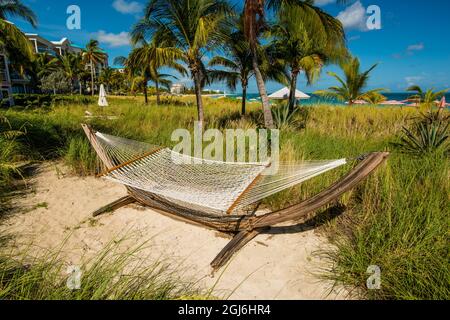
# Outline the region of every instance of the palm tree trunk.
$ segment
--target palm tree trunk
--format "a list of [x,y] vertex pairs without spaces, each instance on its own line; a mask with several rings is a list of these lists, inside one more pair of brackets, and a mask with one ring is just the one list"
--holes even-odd
[[293,113],[295,110],[297,101],[296,98],[295,94],[296,92],[298,75],[298,71],[292,71],[291,74],[290,92],[289,99],[289,113]]
[[71,78],[71,96],[73,96],[75,91],[75,79],[73,78]]
[[199,127],[203,129],[204,119],[204,112],[202,96],[202,92],[201,81],[200,76],[198,72],[194,72],[194,82],[196,98],[198,113],[198,117]]
[[159,105],[160,103],[160,97],[159,82],[158,80],[155,80],[156,97],[156,104]]
[[246,108],[247,90],[247,83],[243,83],[242,86],[242,101],[241,114],[244,115],[246,114]]
[[146,77],[144,80],[144,95],[145,103],[147,106],[148,102],[148,92],[147,88],[148,80]]
[[263,111],[265,124],[266,128],[270,129],[274,129],[274,124],[268,96],[265,86],[265,83],[261,72],[259,68],[257,56],[257,52],[254,52],[253,55],[253,60],[252,58],[253,67],[258,88],[262,101]]
[[94,96],[94,69],[92,59],[90,60],[91,70],[91,95]]

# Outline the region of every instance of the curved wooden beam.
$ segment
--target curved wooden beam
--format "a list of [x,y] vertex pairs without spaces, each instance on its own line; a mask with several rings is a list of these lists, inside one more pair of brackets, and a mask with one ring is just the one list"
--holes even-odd
[[281,223],[297,220],[309,214],[334,201],[350,190],[355,187],[365,179],[388,158],[389,153],[374,153],[370,155],[356,167],[346,176],[327,189],[313,197],[306,200],[296,205],[258,217],[254,217],[242,223],[243,230],[235,236],[231,242],[226,246],[212,262],[211,265],[214,271],[224,266],[232,257],[237,252],[264,230]]
[[306,215],[315,211],[339,198],[345,193],[353,189],[364,180],[384,162],[389,157],[389,153],[385,152],[371,153],[366,159],[361,162],[348,174],[333,185],[316,195],[300,203],[287,208],[258,217],[256,222],[254,223],[254,227],[258,228],[270,226],[296,220]]

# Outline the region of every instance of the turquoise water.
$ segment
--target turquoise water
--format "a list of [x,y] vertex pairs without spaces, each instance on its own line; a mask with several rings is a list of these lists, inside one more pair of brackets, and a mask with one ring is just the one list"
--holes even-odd
[[[342,105],[343,103],[337,100],[317,96],[311,93],[306,93],[311,96],[311,99],[305,100],[301,100],[301,104],[306,105],[322,104],[326,103],[327,104],[331,104]],[[387,97],[388,100],[392,100],[403,101],[409,98],[413,93],[404,92],[402,93],[383,93],[383,95]],[[247,101],[260,101],[259,93],[252,93],[247,95]],[[227,94],[227,98],[236,99],[243,97],[241,94]],[[446,99],[447,103],[450,103],[450,93],[446,93]],[[223,97],[222,95],[218,97]]]

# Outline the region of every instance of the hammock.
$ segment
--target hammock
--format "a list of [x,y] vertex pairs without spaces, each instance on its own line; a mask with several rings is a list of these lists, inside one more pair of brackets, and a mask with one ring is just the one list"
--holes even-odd
[[247,207],[272,195],[301,183],[326,172],[346,164],[346,159],[325,161],[304,161],[297,163],[290,163],[280,164],[276,175],[269,174],[271,169],[270,163],[230,163],[194,158],[174,152],[167,148],[163,148],[96,132],[96,137],[99,143],[109,157],[114,160],[115,167],[104,174],[107,179],[139,190],[151,193],[179,206],[200,211],[217,216],[242,212]]
[[129,195],[95,211],[94,216],[113,211],[125,205],[136,202],[158,209],[182,219],[224,232],[236,234],[232,241],[216,258],[211,264],[215,270],[224,265],[232,255],[257,235],[273,225],[296,220],[332,202],[361,182],[388,157],[388,153],[373,153],[361,158],[362,162],[351,172],[335,184],[314,197],[285,209],[259,216],[255,214],[256,209],[251,207],[257,204],[263,199],[346,164],[347,159],[314,161],[303,161],[296,163],[281,163],[277,174],[269,174],[271,163],[231,163],[192,158],[175,152],[170,149],[96,132],[86,125],[82,126],[89,140],[107,170],[101,175],[107,179],[126,186]]

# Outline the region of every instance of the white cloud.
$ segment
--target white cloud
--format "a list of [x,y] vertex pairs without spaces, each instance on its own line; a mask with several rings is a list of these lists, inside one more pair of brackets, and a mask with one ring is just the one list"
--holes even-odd
[[352,5],[348,7],[343,11],[338,14],[337,19],[340,20],[343,25],[345,29],[358,29],[363,31],[367,30],[366,21],[367,21],[366,14],[366,10],[359,0]]
[[408,46],[407,50],[410,54],[411,53],[415,51],[422,51],[425,47],[423,43],[417,43],[419,44],[415,44]]
[[335,0],[317,0],[313,3],[317,6],[324,6],[329,4],[334,3],[337,1]]
[[397,53],[392,55],[394,59],[400,59],[406,56],[410,56],[414,55],[415,52],[421,51],[425,49],[425,45],[422,43],[417,43],[419,44],[414,44],[410,45],[406,48],[405,52],[401,53]]
[[352,36],[348,38],[349,43],[350,42],[355,41],[360,39],[362,37],[359,35],[354,35],[356,36]]
[[143,11],[144,8],[142,4],[135,1],[128,2],[125,0],[115,0],[112,5],[115,10],[121,13],[126,14],[135,14]]
[[423,78],[422,76],[407,76],[409,77],[405,77],[405,81],[407,82],[408,86],[410,86],[417,85],[418,82],[424,79]]
[[92,35],[94,35],[97,38],[100,43],[105,43],[111,47],[115,47],[126,46],[130,45],[130,37],[129,33],[124,31],[117,34],[112,33],[108,33],[102,30],[101,30]]

